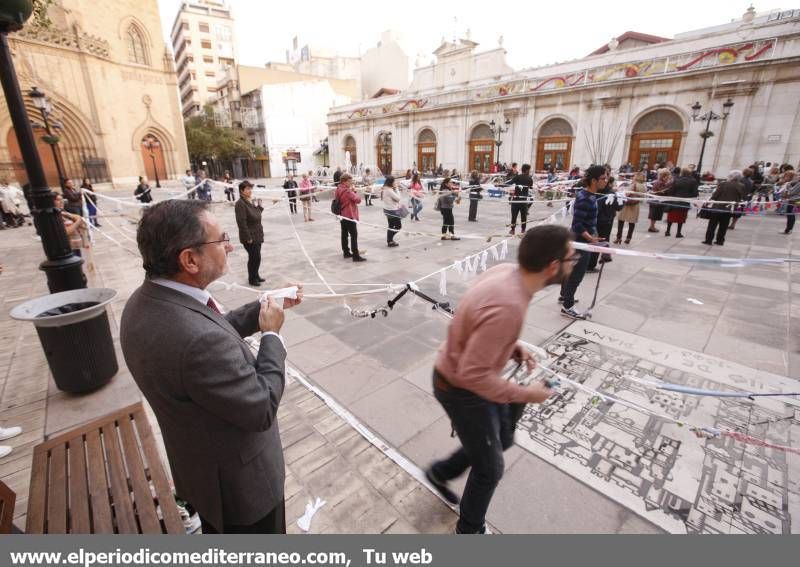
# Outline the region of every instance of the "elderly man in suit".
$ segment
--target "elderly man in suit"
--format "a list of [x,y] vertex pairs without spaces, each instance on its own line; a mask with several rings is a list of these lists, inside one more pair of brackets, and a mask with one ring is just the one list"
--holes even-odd
[[[208,208],[208,203],[200,200],[167,200],[145,210],[136,237],[146,273],[145,281],[131,296],[122,315],[120,334],[122,350],[129,370],[153,409],[162,432],[177,494],[191,503],[200,515],[204,533],[285,533],[284,500],[284,461],[276,416],[285,385],[285,347],[279,334],[284,318],[283,308],[292,307],[302,300],[302,288],[295,299],[285,299],[282,307],[271,298],[262,304],[256,301],[225,314],[205,288],[227,271],[227,255],[233,250],[229,238]],[[243,338],[261,331],[259,351],[255,357]]]

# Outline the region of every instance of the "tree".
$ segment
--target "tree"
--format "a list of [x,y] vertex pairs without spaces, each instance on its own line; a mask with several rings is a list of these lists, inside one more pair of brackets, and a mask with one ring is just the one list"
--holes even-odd
[[622,135],[621,123],[616,122],[607,128],[604,121],[603,115],[601,114],[597,130],[595,130],[591,121],[588,126],[588,130],[584,130],[585,144],[592,164],[600,165],[609,164],[614,154]]
[[54,0],[33,0],[32,25],[44,28],[49,28],[52,23],[47,13],[49,6],[53,4]]
[[206,161],[218,161],[229,162],[235,158],[251,158],[263,154],[263,149],[252,144],[242,135],[241,131],[232,128],[216,126],[212,109],[208,104],[201,115],[195,116],[185,121],[185,128],[188,152],[192,162],[199,163]]

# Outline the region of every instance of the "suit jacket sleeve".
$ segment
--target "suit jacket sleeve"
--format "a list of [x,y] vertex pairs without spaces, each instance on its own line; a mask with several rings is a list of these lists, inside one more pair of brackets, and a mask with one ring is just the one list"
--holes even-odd
[[259,331],[259,325],[258,320],[260,309],[260,301],[254,301],[229,312],[224,315],[225,319],[232,325],[242,338],[247,337]]
[[232,345],[231,341],[215,335],[199,335],[184,351],[182,379],[184,388],[192,400],[209,412],[243,430],[255,432],[268,430],[276,421],[278,408],[285,385],[285,362],[286,352],[278,338],[273,335],[263,336],[254,366],[243,356],[239,345]]

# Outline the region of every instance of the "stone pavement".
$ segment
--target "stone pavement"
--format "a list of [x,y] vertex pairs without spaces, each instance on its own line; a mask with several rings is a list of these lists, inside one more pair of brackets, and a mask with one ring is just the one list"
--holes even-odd
[[[800,377],[800,270],[789,266],[722,269],[635,258],[616,258],[604,274],[593,322],[791,377]],[[435,354],[448,323],[422,302],[406,298],[385,318],[355,319],[342,308],[341,301],[310,300],[288,312],[283,333],[289,347],[289,363],[411,461],[422,467],[456,446],[446,416],[431,395],[430,374]],[[8,320],[7,312],[15,303],[45,292],[44,277],[35,270],[43,254],[27,228],[0,233],[6,270],[0,278],[0,288],[5,308],[0,315],[0,380],[6,380],[1,399],[4,425],[23,419],[26,443],[0,464],[0,476],[16,490],[26,490],[31,447],[43,437],[129,402],[138,392],[124,369],[109,386],[92,395],[76,398],[48,389],[48,372],[33,329]],[[289,519],[299,516],[310,496],[341,502],[315,517],[314,530],[362,532],[368,525],[380,532],[387,521],[389,530],[447,531],[454,517],[439,501],[373,448],[360,458],[376,461],[360,464],[322,423],[307,415],[301,430],[283,429],[284,441],[309,433],[287,448],[287,454],[321,452],[310,466],[302,456],[288,463],[287,496],[293,494]],[[506,453],[506,473],[490,508],[489,521],[499,531],[511,533],[652,533],[660,529],[518,446]],[[434,237],[399,235],[399,248],[387,249],[384,229],[360,226],[359,242],[370,261],[359,265],[341,259],[338,224],[327,213],[328,201],[316,205],[315,223],[303,223],[301,214],[293,217],[303,242],[326,279],[332,283],[401,283],[417,278],[487,246],[485,238],[443,242]],[[780,235],[783,219],[775,216],[743,218],[724,247],[702,246],[705,222],[690,217],[684,240],[646,232],[645,209],[630,248],[732,257],[784,257],[792,254],[795,237]],[[271,288],[298,281],[306,282],[306,293],[326,293],[299,247],[283,206],[264,212],[263,274]],[[115,288],[120,294],[112,306],[114,332],[126,298],[143,278],[138,258],[100,237],[95,248],[95,284]],[[529,307],[522,338],[537,345],[571,323],[559,314],[555,287],[538,294]],[[466,201],[456,209],[457,235],[498,233],[506,222],[507,205],[486,200],[479,206],[478,223],[466,223]],[[134,224],[117,218],[104,222],[107,233],[133,251]],[[224,281],[246,285],[246,255],[238,243]],[[292,408],[304,405],[303,389],[292,388],[283,418],[286,422],[322,408]],[[233,308],[255,297],[245,291],[220,287],[211,291],[226,307]],[[439,233],[439,216],[429,200],[415,229]],[[470,284],[451,272],[447,285],[448,300],[455,302]],[[226,229],[237,241],[232,206],[214,205]],[[384,226],[386,221],[379,206],[361,208],[362,220]],[[578,294],[582,306],[589,304],[597,275],[588,275]],[[385,304],[385,295],[350,301],[353,308]],[[439,297],[439,277],[421,283],[424,292]],[[350,462],[354,485],[340,479],[341,462]],[[531,217],[546,218],[554,209],[536,205]],[[351,428],[340,424],[337,435],[355,435]],[[366,521],[373,512],[385,520]],[[517,247],[512,243],[508,253],[511,260]],[[369,503],[375,503],[369,512],[359,513]],[[689,303],[687,298],[699,299],[704,305]],[[24,497],[17,512],[24,513]]]

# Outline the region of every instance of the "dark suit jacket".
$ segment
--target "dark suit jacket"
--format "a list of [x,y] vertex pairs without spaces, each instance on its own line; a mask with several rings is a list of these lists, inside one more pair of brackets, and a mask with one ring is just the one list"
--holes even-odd
[[276,415],[285,385],[285,350],[279,338],[273,335],[263,337],[256,358],[242,338],[258,331],[259,302],[253,302],[222,316],[190,296],[146,280],[127,302],[121,319],[120,336],[124,357],[134,379],[153,409],[162,432],[177,494],[191,503],[203,518],[222,533],[224,524],[249,525],[263,518],[283,499],[285,470]]
[[235,217],[239,233],[240,242],[245,245],[251,240],[255,243],[263,243],[264,239],[264,235],[263,226],[261,220],[263,208],[245,200],[244,198],[240,198],[235,204]]
[[[716,201],[734,201],[739,202],[744,196],[744,186],[742,183],[733,181],[726,181],[721,183],[720,183],[711,196],[711,200]],[[711,208],[721,210],[733,210],[733,205],[722,203],[716,203],[711,205]]]

